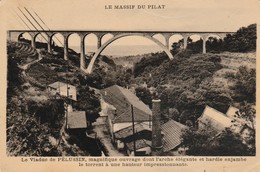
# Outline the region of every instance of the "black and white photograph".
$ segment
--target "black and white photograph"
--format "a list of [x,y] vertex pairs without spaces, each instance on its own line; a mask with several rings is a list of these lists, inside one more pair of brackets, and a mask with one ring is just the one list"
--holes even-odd
[[[8,27],[5,32],[6,51],[6,82],[5,113],[1,117],[5,118],[5,156],[10,157],[147,157],[174,157],[187,158],[204,156],[209,157],[234,157],[232,161],[238,161],[244,157],[257,157],[256,138],[256,109],[256,86],[257,32],[258,26],[255,8],[244,6],[245,1],[219,3],[211,0],[200,6],[201,0],[197,3],[185,4],[175,0],[171,2],[159,1],[102,1],[103,3],[79,0],[74,2],[65,0],[40,2],[13,0],[5,5],[5,22]],[[229,172],[228,168],[219,170]]]

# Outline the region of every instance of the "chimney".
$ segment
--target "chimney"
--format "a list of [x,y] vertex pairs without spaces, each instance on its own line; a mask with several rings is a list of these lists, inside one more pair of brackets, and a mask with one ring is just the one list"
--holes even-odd
[[161,155],[162,151],[162,144],[161,127],[160,122],[161,118],[160,105],[161,100],[159,99],[155,100],[154,98],[152,101],[152,156],[157,156]]

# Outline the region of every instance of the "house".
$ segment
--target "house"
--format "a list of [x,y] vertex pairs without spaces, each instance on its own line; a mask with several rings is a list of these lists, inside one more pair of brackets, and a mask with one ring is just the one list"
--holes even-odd
[[84,111],[74,111],[72,112],[68,112],[67,121],[67,129],[72,130],[84,130],[89,126],[89,122],[87,121],[86,112]]
[[[121,87],[117,85],[113,85],[113,86],[103,89],[100,91],[102,99],[107,105],[104,106],[108,107],[108,109],[103,111],[107,117],[107,123],[109,127],[109,131],[112,137],[113,142],[116,142],[115,137],[115,133],[120,130],[126,128],[130,126],[132,126],[132,115],[133,113],[135,123],[142,123],[142,124],[147,126],[151,126],[151,118],[152,112],[147,105],[146,105],[141,101],[140,101],[138,97],[129,90],[125,88]],[[133,109],[131,109],[131,104],[132,106]]]
[[145,124],[141,123],[138,123],[134,125],[134,128],[135,132],[133,132],[133,126],[130,126],[117,131],[114,134],[115,141],[116,145],[119,150],[126,150],[127,154],[131,156],[134,155],[134,143],[135,141],[136,155],[150,155],[151,151],[151,145],[152,131],[151,127],[150,127]]
[[182,136],[182,131],[188,128],[188,127],[178,122],[171,119],[170,120],[163,124],[162,124],[161,128],[164,135],[162,140],[163,148],[163,152],[172,154],[173,155],[182,155],[185,153],[182,147],[181,146],[182,141],[181,134]]
[[[119,150],[124,150],[129,156],[138,155],[146,156],[147,155],[153,155],[154,149],[160,148],[159,152],[164,153],[170,152],[171,154],[178,155],[182,154],[181,140],[182,130],[187,127],[173,120],[169,120],[169,121],[161,125],[160,100],[153,100],[153,110],[151,111],[148,106],[141,101],[129,90],[119,86],[115,85],[101,90],[101,104],[102,110],[99,115],[107,116],[107,122],[108,126],[113,142]],[[132,123],[134,117],[134,125]],[[154,118],[151,117],[153,113]],[[134,126],[134,132],[132,131]]]
[[209,124],[217,131],[220,132],[224,130],[226,128],[230,128],[233,132],[241,134],[242,139],[243,138],[247,138],[250,133],[252,133],[253,129],[250,127],[249,122],[244,120],[245,119],[237,118],[236,112],[240,111],[237,108],[230,106],[226,113],[226,114],[220,112],[215,109],[208,106],[206,106],[201,116],[198,120],[198,127],[200,128],[205,126]]
[[201,116],[201,117],[198,118],[198,128],[202,128],[208,125],[208,124],[212,125],[210,126],[217,131],[221,131],[228,127],[231,127],[232,123],[232,119],[230,118],[226,115],[221,112],[217,111],[217,110],[206,105],[206,106]]
[[[126,143],[127,150],[127,154],[130,156],[147,156],[151,154],[151,141],[149,140],[141,139],[137,139],[139,140],[135,140],[135,142],[135,143],[134,142],[134,141],[131,141]],[[135,147],[136,151],[134,153],[134,145],[135,144]]]
[[62,96],[69,97],[71,100],[76,101],[77,101],[77,94],[76,87],[72,85],[58,81],[48,85],[47,88],[50,92],[54,94],[58,94]]
[[[152,132],[152,129],[143,124],[138,123],[134,125],[135,130],[135,134],[133,134],[133,127],[131,126],[115,132],[115,136],[116,144],[118,149],[125,149],[128,155],[130,155],[130,156],[134,155],[134,142],[135,140],[136,148],[136,155],[151,155]],[[173,155],[183,155],[184,151],[183,151],[181,146],[182,140],[181,136],[184,129],[189,128],[184,125],[178,122],[173,120],[169,120],[169,121],[161,125],[162,145],[162,152]]]

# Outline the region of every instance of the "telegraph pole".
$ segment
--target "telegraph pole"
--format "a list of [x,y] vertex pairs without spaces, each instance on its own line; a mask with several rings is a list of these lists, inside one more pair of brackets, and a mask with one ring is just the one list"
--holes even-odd
[[[132,128],[133,132],[133,137],[136,137],[134,135],[135,135],[135,131],[134,122],[134,117],[133,106],[131,103],[131,107],[132,121]],[[134,147],[134,157],[136,154],[136,147],[135,138],[134,139],[134,143],[133,141]]]
[[68,101],[69,97],[69,93],[68,80],[68,75],[67,77],[68,69],[68,61],[67,64],[67,69],[65,77],[66,75],[66,81],[67,91],[67,95],[65,103],[66,101],[66,120],[65,118],[66,122],[66,127],[67,129],[68,121],[68,108],[69,104],[68,106],[69,102],[69,99]]

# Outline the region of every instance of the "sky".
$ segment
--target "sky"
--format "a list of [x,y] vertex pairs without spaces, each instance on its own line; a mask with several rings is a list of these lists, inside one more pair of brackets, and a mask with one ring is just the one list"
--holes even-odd
[[[64,30],[111,30],[134,31],[142,30],[167,31],[235,31],[242,27],[256,22],[259,17],[255,12],[260,10],[260,1],[254,0],[180,0],[172,0],[168,1],[164,0],[100,0],[96,1],[86,0],[74,0],[76,1],[64,0],[55,1],[47,0],[39,0],[35,1],[31,0],[5,0],[1,2],[5,11],[2,10],[7,20],[7,29],[23,29],[25,28],[15,13],[19,14],[23,17],[17,7],[20,7],[23,11],[25,7],[30,10],[34,10],[51,29]],[[128,45],[135,44],[146,45],[153,43],[143,38],[135,38],[135,41],[121,38],[113,44],[118,45]],[[135,5],[135,9],[104,9],[109,5]],[[149,5],[160,6],[165,5],[164,9],[147,9],[147,8]],[[78,38],[76,37],[71,39],[73,45],[77,45]],[[136,9],[137,5],[145,5],[146,9],[141,9]],[[95,38],[92,38],[90,42],[94,42]]]

